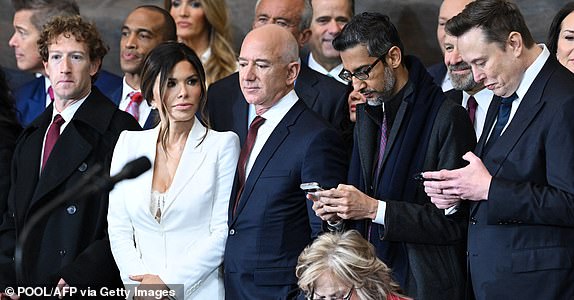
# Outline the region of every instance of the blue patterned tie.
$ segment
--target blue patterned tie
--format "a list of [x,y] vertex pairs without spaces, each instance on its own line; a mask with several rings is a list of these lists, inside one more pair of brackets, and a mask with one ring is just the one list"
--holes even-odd
[[509,119],[510,114],[512,106],[512,102],[518,98],[517,94],[515,93],[510,96],[511,97],[506,98],[502,98],[499,109],[497,120],[494,128],[484,148],[483,153],[486,154],[490,148],[497,140],[500,136]]

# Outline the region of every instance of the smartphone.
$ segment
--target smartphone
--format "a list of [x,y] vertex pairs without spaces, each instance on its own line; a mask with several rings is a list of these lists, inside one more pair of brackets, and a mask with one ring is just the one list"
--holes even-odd
[[302,183],[300,186],[300,188],[304,191],[308,193],[310,193],[318,191],[322,191],[324,189],[316,182],[308,182],[306,183]]

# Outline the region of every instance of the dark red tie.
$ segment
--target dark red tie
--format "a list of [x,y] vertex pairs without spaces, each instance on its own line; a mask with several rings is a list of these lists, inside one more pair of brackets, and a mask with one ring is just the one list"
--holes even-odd
[[241,195],[243,190],[246,179],[246,166],[248,159],[250,155],[256,139],[258,130],[261,125],[265,122],[265,119],[257,115],[252,122],[248,131],[248,134],[245,143],[242,148],[240,154],[237,169],[238,171],[239,187],[233,211],[234,216]]
[[126,112],[130,113],[135,119],[139,121],[139,107],[143,99],[141,92],[134,92],[136,91],[129,93],[130,101],[127,107],[126,108]]
[[468,100],[467,111],[468,111],[471,122],[473,125],[474,127],[475,121],[475,117],[478,104],[474,97],[472,96],[470,96]]
[[49,127],[47,133],[45,142],[44,147],[42,163],[42,171],[45,166],[49,156],[50,156],[52,150],[60,135],[60,131],[61,125],[65,123],[65,121],[62,117],[58,114],[54,116],[53,121]]
[[50,86],[47,91],[50,98],[51,102],[53,102],[55,98],[54,99],[54,94],[52,86]]

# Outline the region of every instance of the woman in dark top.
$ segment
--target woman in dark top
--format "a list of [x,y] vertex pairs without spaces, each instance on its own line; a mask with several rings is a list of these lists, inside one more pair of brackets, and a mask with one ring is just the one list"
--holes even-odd
[[13,97],[7,83],[6,77],[1,67],[0,68],[0,217],[6,210],[6,204],[10,183],[10,168],[12,156],[16,140],[22,128],[18,122],[16,116],[16,111]]

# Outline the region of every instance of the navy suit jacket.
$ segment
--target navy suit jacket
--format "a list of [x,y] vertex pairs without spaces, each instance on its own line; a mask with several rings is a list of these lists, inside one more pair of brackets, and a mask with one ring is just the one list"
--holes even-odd
[[[317,181],[325,187],[335,187],[345,179],[347,171],[345,150],[341,147],[341,135],[314,112],[307,108],[303,101],[299,100],[282,119],[270,136],[256,159],[247,179],[235,212],[233,213],[239,187],[236,173],[234,186],[231,193],[228,223],[229,233],[225,249],[224,260],[226,299],[292,299],[298,292],[295,268],[299,254],[321,231],[321,221],[315,214],[312,208],[312,202],[305,198],[305,194],[299,187],[302,182]],[[241,119],[236,126],[242,129],[245,125]]]
[[[347,99],[350,89],[346,86],[340,83],[335,80],[317,72],[302,64],[295,86],[295,90],[297,94],[309,108],[318,113],[325,119],[344,134],[348,133],[352,127],[349,118]],[[248,105],[240,89],[238,72],[237,72],[210,85],[208,92],[208,100],[207,104],[211,128],[220,131],[234,130],[234,124],[244,124],[236,129],[242,145],[247,135]]]
[[428,68],[427,67],[427,72],[432,76],[434,83],[440,87],[441,87],[444,79],[447,74],[447,69],[446,65],[442,62],[432,65]]
[[[487,201],[472,202],[468,242],[468,257],[474,293],[477,299],[574,299],[574,201],[574,110],[574,75],[557,62],[552,54],[524,96],[510,124],[487,153],[482,153],[487,136],[483,134],[475,151],[493,177],[490,186]],[[488,113],[485,128],[491,128],[496,114]]]
[[[158,124],[159,120],[158,112],[156,109],[152,109],[146,120],[142,129],[145,130],[153,128]],[[119,105],[122,99],[123,91],[123,82],[122,85],[111,94],[111,98],[110,98],[119,108]]]
[[[23,127],[29,124],[45,110],[46,106],[46,93],[45,80],[43,76],[41,76],[30,81],[22,85],[14,91],[14,96],[16,100],[16,105],[18,113],[18,118]],[[120,77],[103,70],[98,73],[97,79],[94,84],[106,97],[111,99],[113,92],[122,86],[122,81]]]

